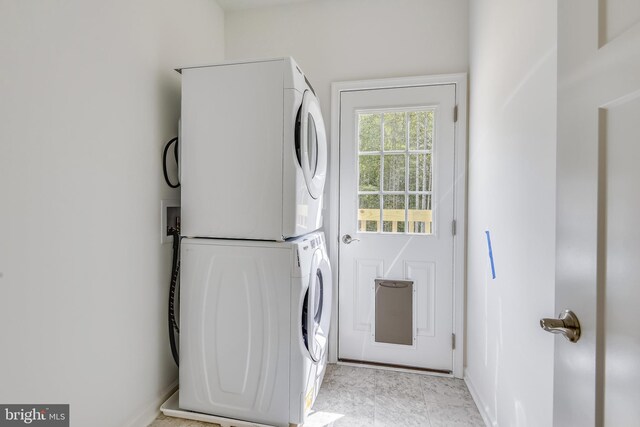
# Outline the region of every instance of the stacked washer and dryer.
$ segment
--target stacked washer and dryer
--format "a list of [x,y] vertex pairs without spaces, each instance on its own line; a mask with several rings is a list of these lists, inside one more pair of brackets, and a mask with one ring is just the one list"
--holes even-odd
[[331,306],[331,274],[323,233],[318,231],[322,224],[323,191],[327,169],[327,147],[325,127],[313,88],[292,58],[232,63],[182,69],[181,160],[182,214],[181,267],[179,401],[180,410],[278,426],[302,425],[318,393],[326,365]]

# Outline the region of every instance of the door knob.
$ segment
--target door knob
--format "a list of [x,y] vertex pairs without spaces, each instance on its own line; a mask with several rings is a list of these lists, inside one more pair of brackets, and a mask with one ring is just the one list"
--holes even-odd
[[545,331],[564,335],[567,340],[574,343],[579,340],[581,333],[580,324],[575,314],[571,310],[566,310],[560,314],[558,319],[544,318],[540,320],[540,325]]
[[352,238],[349,234],[345,234],[342,238],[342,242],[346,244],[349,244],[355,241],[360,241],[360,239],[356,238]]

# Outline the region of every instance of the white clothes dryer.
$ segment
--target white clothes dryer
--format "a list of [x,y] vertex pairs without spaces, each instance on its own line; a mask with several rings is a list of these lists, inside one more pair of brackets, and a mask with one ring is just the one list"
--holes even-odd
[[317,395],[325,371],[327,356],[327,341],[330,323],[332,295],[331,271],[326,252],[323,232],[318,232],[285,242],[249,241],[209,239],[183,239],[181,244],[182,268],[181,286],[180,383],[179,409],[270,425],[287,427],[291,424],[303,424]]
[[235,62],[182,69],[182,96],[180,156],[182,235],[192,237],[235,238],[279,241],[313,232],[322,226],[322,199],[327,170],[327,144],[325,127],[318,100],[310,84],[292,57],[251,62]]

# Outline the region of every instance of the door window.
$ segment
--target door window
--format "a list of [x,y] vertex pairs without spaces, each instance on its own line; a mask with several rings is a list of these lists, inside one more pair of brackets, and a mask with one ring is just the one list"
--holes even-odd
[[327,165],[327,159],[326,134],[319,104],[316,98],[310,91],[306,91],[296,117],[295,134],[295,147],[297,159],[304,175],[304,178],[311,196],[316,199],[322,195],[325,181]]
[[315,121],[310,113],[308,116],[308,129],[307,148],[308,162],[312,177],[315,177],[317,165],[318,144]]
[[[308,335],[319,331],[317,327],[320,323],[322,315],[323,303],[323,281],[322,274],[319,268],[316,269],[315,277],[311,280],[303,301],[302,320],[302,331],[305,344],[308,349],[312,352],[310,340],[315,338]],[[311,325],[309,321],[312,317],[314,325]]]
[[314,309],[314,319],[316,324],[319,325],[321,320],[324,296],[323,295],[323,280],[321,270],[318,268],[316,272],[315,289],[314,296],[315,294]]
[[356,112],[358,139],[358,197],[357,228],[360,232],[385,233],[433,234],[433,222],[432,199],[433,195],[432,176],[435,108],[376,111],[369,110]]
[[322,273],[318,267],[315,274],[311,280],[303,301],[302,320],[302,332],[305,345],[313,360],[318,361],[323,350],[319,346],[320,334],[324,333],[320,327],[322,317],[324,293]]
[[302,332],[304,343],[312,359],[316,362],[320,360],[325,351],[326,343],[326,338],[328,333],[330,317],[330,304],[325,307],[326,299],[330,300],[331,296],[330,282],[325,289],[325,278],[331,275],[327,273],[328,263],[324,258],[320,251],[316,251],[312,260],[312,271],[309,280],[309,286],[305,294],[302,309]]

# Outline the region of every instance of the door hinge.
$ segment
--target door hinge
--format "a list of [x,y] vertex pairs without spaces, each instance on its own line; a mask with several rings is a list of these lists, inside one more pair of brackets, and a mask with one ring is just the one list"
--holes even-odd
[[452,349],[455,350],[456,346],[456,338],[455,334],[452,334]]
[[457,229],[456,229],[457,227],[456,220],[453,220],[452,223],[452,235],[455,236],[456,234]]
[[453,113],[453,120],[455,124],[458,120],[458,105],[455,105]]

